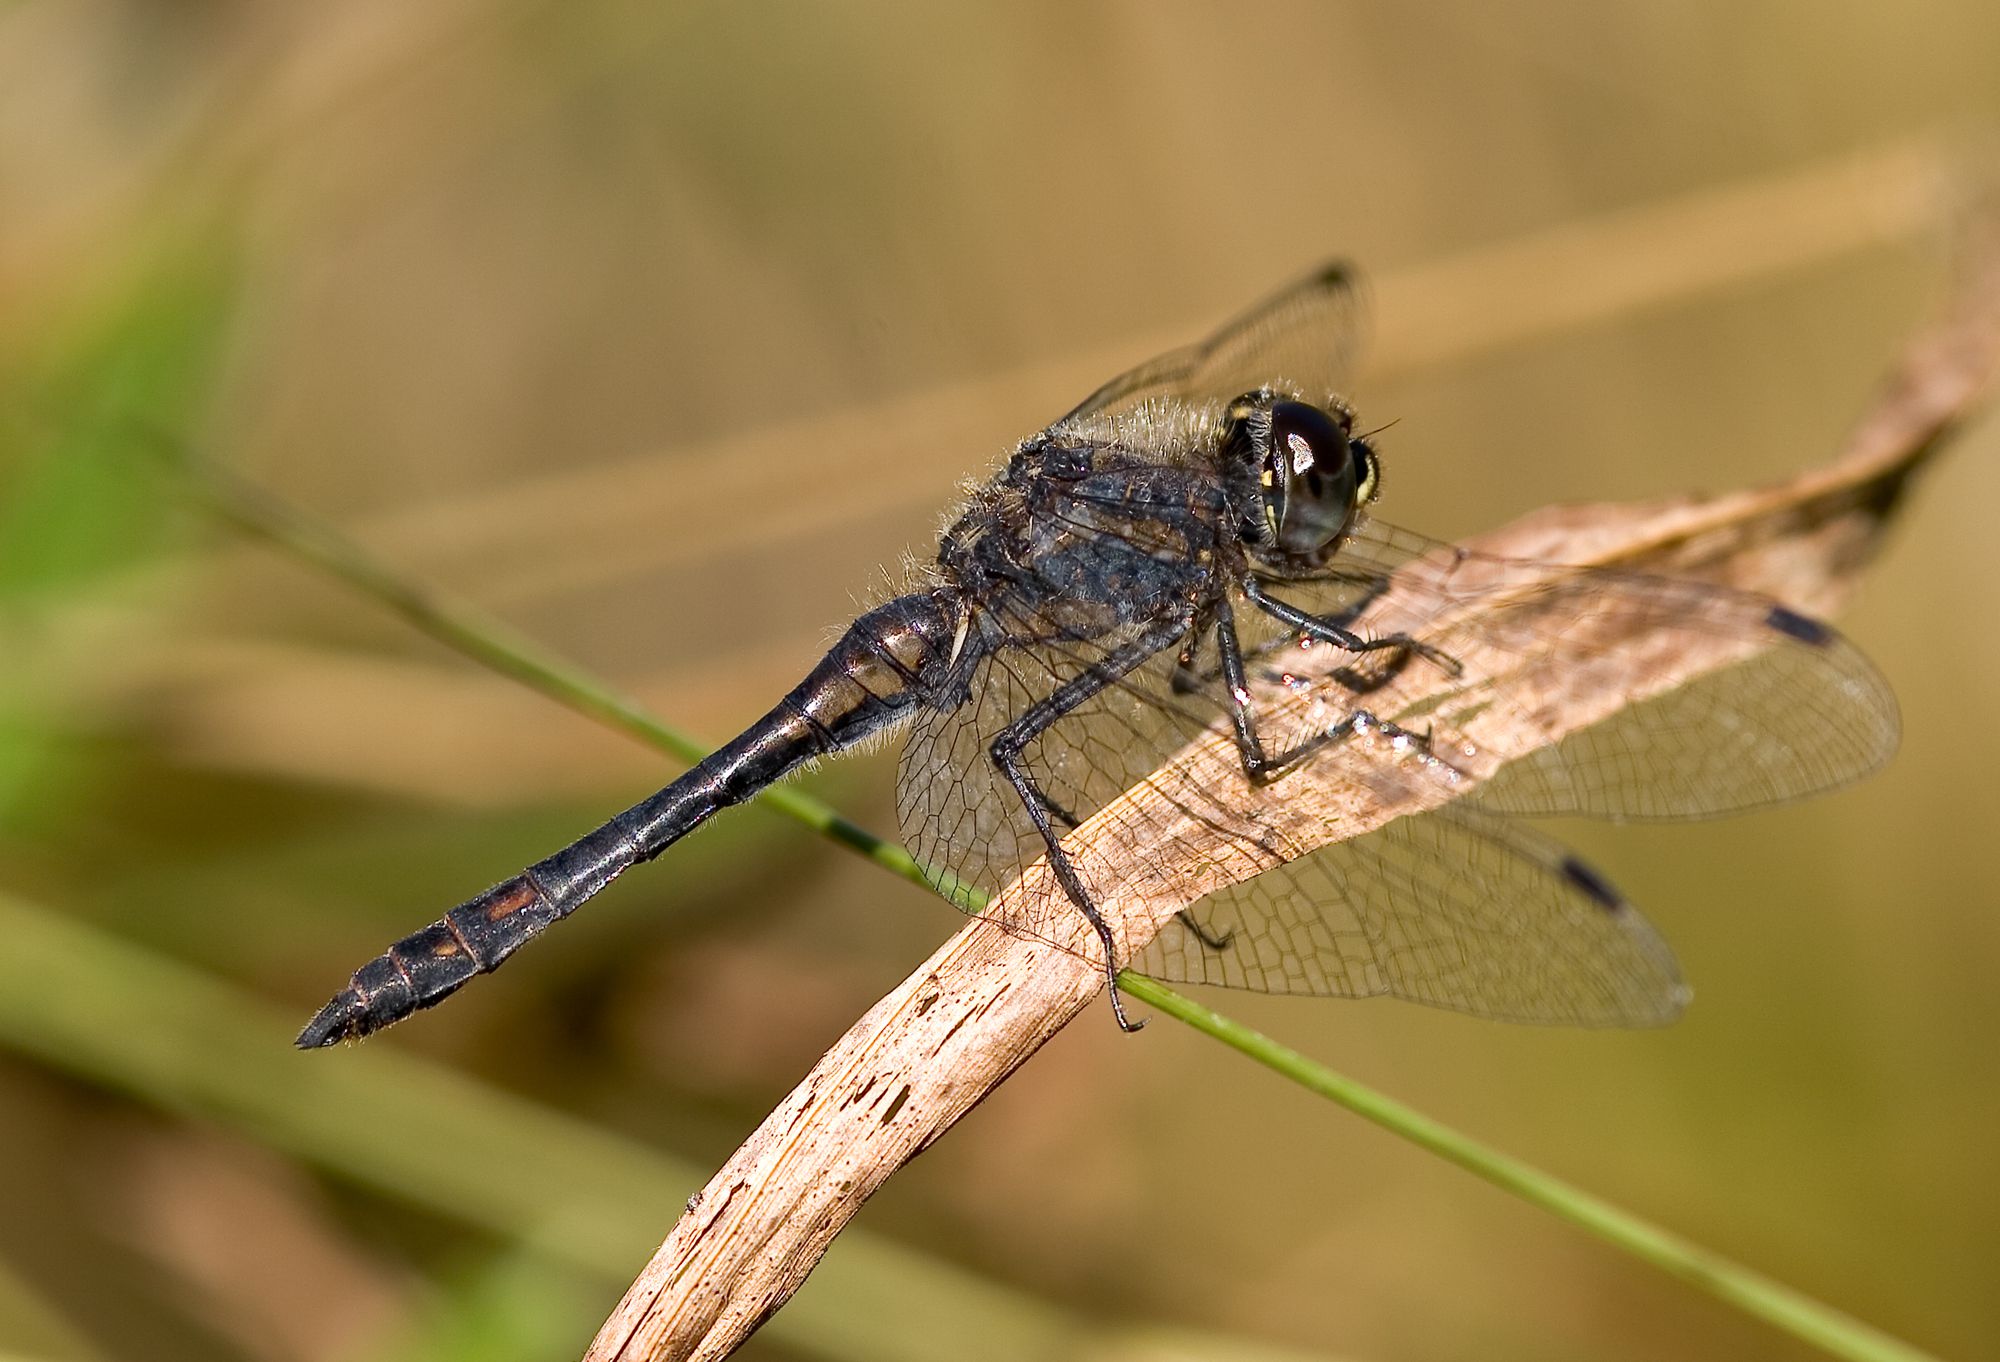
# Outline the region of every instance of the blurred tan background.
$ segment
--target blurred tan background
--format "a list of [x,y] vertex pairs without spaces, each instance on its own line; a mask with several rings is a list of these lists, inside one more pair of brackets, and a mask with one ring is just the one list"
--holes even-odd
[[[673,766],[423,641],[375,607],[164,499],[133,450],[135,428],[182,438],[717,740],[756,716],[935,526],[955,487],[1119,367],[1202,329],[1329,253],[1377,277],[1379,359],[1355,393],[1365,422],[1388,421],[1385,517],[1459,535],[1552,500],[1639,497],[1774,478],[1824,457],[1944,285],[1949,197],[1936,168],[2000,111],[2000,9],[1970,0],[1913,4],[852,6],[353,1],[337,6],[13,1],[0,18],[0,967],[0,1355],[45,1359],[520,1358],[575,1355],[690,1192],[831,1039],[954,925],[935,901],[765,812],[741,811],[626,882],[507,971],[362,1050],[294,1056],[290,1034],[361,958],[664,782]],[[1947,1357],[2000,1353],[1997,811],[2000,429],[1986,420],[1932,471],[1845,627],[1884,665],[1907,708],[1903,755],[1867,786],[1809,806],[1701,828],[1572,831],[1673,939],[1698,995],[1685,1022],[1657,1035],[1512,1030],[1391,1003],[1210,999],[1301,1049]],[[771,1358],[999,1355],[1548,1359],[1807,1356],[1792,1345],[1166,1023],[1128,1039],[1093,1012],[889,1187],[750,1353]],[[807,783],[865,825],[892,831],[889,753],[828,766]]]

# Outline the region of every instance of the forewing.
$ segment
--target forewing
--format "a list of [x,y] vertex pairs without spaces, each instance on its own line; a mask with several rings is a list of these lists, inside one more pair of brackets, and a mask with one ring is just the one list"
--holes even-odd
[[1228,401],[1267,384],[1289,390],[1318,403],[1338,397],[1357,357],[1365,326],[1366,304],[1350,266],[1334,261],[1276,292],[1202,341],[1165,353],[1105,383],[1056,424],[1060,426],[1090,416],[1115,415],[1159,398],[1192,405]]
[[1688,996],[1670,951],[1652,927],[1600,877],[1556,843],[1532,830],[1474,810],[1451,805],[1432,814],[1398,819],[1362,837],[1336,843],[1205,898],[1189,912],[1213,945],[1181,921],[1169,922],[1132,964],[1137,971],[1165,980],[1211,984],[1272,993],[1396,997],[1499,1020],[1603,1026],[1653,1026],[1673,1020]]
[[[1469,797],[1490,810],[1532,816],[1580,815],[1625,819],[1716,817],[1841,787],[1879,767],[1895,749],[1898,711],[1887,683],[1861,653],[1829,627],[1759,596],[1692,580],[1486,557],[1371,522],[1338,557],[1347,579],[1279,586],[1277,593],[1307,608],[1353,617],[1351,578],[1373,576],[1389,584],[1353,621],[1363,634],[1407,633],[1460,662],[1464,674],[1450,679],[1425,658],[1391,653],[1352,655],[1326,644],[1306,646],[1282,628],[1264,642],[1254,687],[1270,695],[1297,690],[1313,676],[1315,703],[1278,741],[1306,736],[1359,708],[1428,736],[1444,760],[1478,759],[1482,751],[1522,752]],[[1588,694],[1607,712],[1601,720],[1571,732],[1575,706]],[[1622,678],[1617,689],[1601,684],[1609,667]],[[1538,746],[1536,733],[1570,733]],[[1611,695],[1631,702],[1611,711]]]

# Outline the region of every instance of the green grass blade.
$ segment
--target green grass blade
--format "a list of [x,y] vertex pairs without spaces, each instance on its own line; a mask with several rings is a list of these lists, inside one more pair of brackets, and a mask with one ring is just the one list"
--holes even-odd
[[1932,1356],[1812,1298],[1674,1234],[1581,1189],[1508,1156],[1319,1063],[1148,978],[1124,970],[1118,980],[1128,994],[1218,1040],[1286,1078],[1508,1192],[1591,1233],[1636,1258],[1831,1355],[1860,1362],[1937,1362]]
[[102,1362],[103,1354],[86,1336],[81,1326],[73,1322],[35,1287],[16,1274],[9,1262],[0,1258],[0,1334],[4,1334],[4,1343],[0,1343],[0,1362],[25,1362],[32,1352],[44,1362]]
[[[173,459],[190,475],[181,483],[223,521],[323,570],[381,604],[431,638],[585,716],[693,765],[707,755],[709,746],[654,717],[633,699],[516,634],[502,623],[466,605],[443,598],[402,577],[329,528],[221,468]],[[755,800],[855,851],[893,873],[929,889],[922,867],[899,845],[874,834],[845,818],[829,805],[785,784],[767,786]]]

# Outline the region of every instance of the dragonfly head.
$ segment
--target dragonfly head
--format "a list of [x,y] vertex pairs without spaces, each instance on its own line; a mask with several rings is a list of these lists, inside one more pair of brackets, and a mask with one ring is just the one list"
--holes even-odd
[[1344,406],[1320,407],[1264,389],[1242,396],[1227,409],[1226,444],[1243,472],[1254,480],[1253,504],[1245,506],[1241,531],[1246,547],[1259,558],[1278,566],[1312,566],[1324,561],[1346,535],[1363,507],[1374,499],[1379,487],[1379,466],[1373,448],[1352,433],[1352,414]]

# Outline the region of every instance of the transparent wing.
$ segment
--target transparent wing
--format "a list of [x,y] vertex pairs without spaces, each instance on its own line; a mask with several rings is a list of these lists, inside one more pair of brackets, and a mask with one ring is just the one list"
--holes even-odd
[[[1516,751],[1568,727],[1582,704],[1599,704],[1605,718],[1515,762],[1462,800],[1317,851],[1203,900],[1191,914],[1218,950],[1176,922],[1133,963],[1159,977],[1282,992],[1389,994],[1495,1018],[1637,1026],[1669,1020],[1685,997],[1668,950],[1604,879],[1507,814],[1692,817],[1752,807],[1840,785],[1881,763],[1897,736],[1894,701],[1874,668],[1833,631],[1762,598],[1699,582],[1483,557],[1381,525],[1367,525],[1325,575],[1270,587],[1295,603],[1368,634],[1405,632],[1461,661],[1458,677],[1411,653],[1358,654],[1301,638],[1239,598],[1231,602],[1248,653],[1250,690],[1268,751],[1325,733],[1360,709],[1430,738],[1432,751],[1454,761],[1507,732]],[[962,705],[920,718],[904,752],[899,799],[906,841],[942,883],[1000,889],[1044,854],[1031,818],[988,756],[993,737],[1062,683],[1100,664],[1123,637],[1085,641],[1057,638],[997,651],[977,667]],[[1169,647],[1058,722],[1023,754],[1060,825],[1090,818],[1210,727],[1224,723],[1212,631],[1188,668]],[[1368,758],[1334,740],[1281,780],[1309,780],[1315,764]],[[987,627],[1028,638],[1047,622],[1001,612]],[[1037,933],[1036,914],[1075,911],[1065,900],[1047,900],[1015,924]],[[1104,830],[1112,846],[1134,828]]]
[[[1254,680],[1265,693],[1297,692],[1309,677],[1342,676],[1278,740],[1296,740],[1360,707],[1431,736],[1436,752],[1475,751],[1502,728],[1513,736],[1563,732],[1584,704],[1607,709],[1622,695],[1635,701],[1509,764],[1470,797],[1486,809],[1519,815],[1662,819],[1717,816],[1788,801],[1843,786],[1879,767],[1895,749],[1900,726],[1893,693],[1869,661],[1833,629],[1762,597],[1692,580],[1490,557],[1443,545],[1393,527],[1370,522],[1338,556],[1338,579],[1276,586],[1275,593],[1317,613],[1352,618],[1356,579],[1385,582],[1356,626],[1364,633],[1405,632],[1462,662],[1464,673],[1439,689],[1439,674],[1423,658],[1392,654],[1351,655],[1265,624]],[[1713,669],[1677,685],[1696,663]]]
[[[1058,837],[1084,822],[1158,770],[1184,746],[1229,722],[1211,622],[1156,653],[1139,668],[1113,678],[1105,661],[1146,631],[1146,621],[1135,621],[1100,636],[1081,638],[1053,634],[1049,617],[1003,595],[984,603],[977,622],[986,654],[973,669],[960,704],[921,712],[908,730],[898,769],[898,818],[905,847],[924,865],[933,884],[948,894],[962,886],[995,893],[1044,856],[1047,847],[1020,795],[990,757],[995,739],[1071,679],[1093,674],[1105,684],[1022,750],[1021,765],[1040,793]],[[1347,581],[1332,571],[1314,583],[1321,605],[1345,602],[1350,609],[1381,590],[1380,567],[1370,563]],[[1120,542],[1144,548],[1143,522],[1134,521]],[[1231,608],[1244,619],[1256,613],[1237,595]],[[1106,828],[1105,837],[1113,842],[1140,829]]]
[[1189,914],[1219,949],[1181,922],[1169,922],[1132,967],[1162,980],[1211,984],[1272,993],[1395,997],[1500,1020],[1602,1026],[1653,1026],[1673,1020],[1689,997],[1669,948],[1649,924],[1602,878],[1558,844],[1520,824],[1451,805],[1433,814],[1400,819],[1362,837],[1332,845],[1202,900]]
[[[1106,656],[1137,633],[1137,626],[1116,636],[1086,641],[1058,639],[996,649],[974,668],[963,704],[919,716],[907,736],[899,767],[897,813],[905,844],[940,889],[949,893],[960,885],[996,893],[1045,854],[1045,845],[1020,797],[989,756],[994,738],[1068,680],[1102,666]],[[1082,703],[1022,752],[1023,767],[1045,797],[1058,837],[1158,770],[1168,756],[1206,729],[1217,713],[1201,696],[1175,696],[1170,678],[1176,655],[1167,649],[1138,670]],[[1028,637],[1047,630],[1046,620],[1010,620],[1004,610],[983,627]]]
[[1365,328],[1366,307],[1353,271],[1342,262],[1332,262],[1278,291],[1200,342],[1168,352],[1107,382],[1058,422],[1058,426],[1090,416],[1113,415],[1161,398],[1197,405],[1213,401],[1226,402],[1269,383],[1320,403],[1337,398],[1356,358]]

